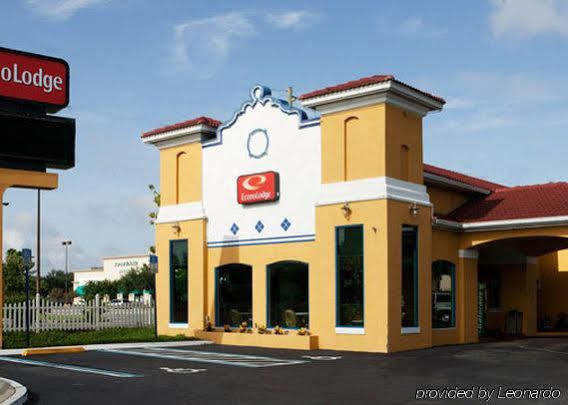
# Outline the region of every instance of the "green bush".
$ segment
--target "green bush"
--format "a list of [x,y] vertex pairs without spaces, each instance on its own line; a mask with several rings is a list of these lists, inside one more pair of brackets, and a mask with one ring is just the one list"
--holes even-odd
[[[46,331],[35,333],[30,333],[30,347],[37,347],[79,345],[93,344],[114,343],[143,342],[196,340],[195,338],[187,337],[183,335],[169,336],[160,336],[156,339],[154,328],[113,328],[94,331]],[[3,349],[26,348],[26,337],[25,332],[8,332],[4,334],[4,340]]]

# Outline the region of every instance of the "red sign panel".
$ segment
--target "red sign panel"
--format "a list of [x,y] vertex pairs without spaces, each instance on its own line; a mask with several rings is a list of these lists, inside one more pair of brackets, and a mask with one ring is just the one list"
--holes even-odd
[[277,172],[271,171],[267,172],[238,176],[237,180],[237,197],[238,203],[243,205],[250,204],[274,201],[278,200],[280,195],[279,188],[279,176]]
[[46,106],[47,112],[55,112],[67,106],[69,102],[69,66],[64,60],[55,58],[12,50],[0,48],[0,98],[16,101],[36,103]]

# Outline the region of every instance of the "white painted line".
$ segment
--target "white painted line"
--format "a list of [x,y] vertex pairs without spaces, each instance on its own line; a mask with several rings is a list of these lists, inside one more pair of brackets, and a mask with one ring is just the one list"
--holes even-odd
[[342,358],[342,356],[312,356],[306,355],[301,357],[313,360],[337,360]]
[[148,348],[140,350],[121,350],[113,349],[101,350],[102,352],[154,358],[199,362],[236,366],[254,368],[308,363],[306,360],[289,360],[266,357],[224,353],[175,349],[157,348]]
[[206,371],[206,369],[202,369],[182,368],[176,368],[160,367],[160,369],[165,371],[169,373],[178,374],[192,374]]
[[23,405],[27,400],[27,388],[15,381],[3,378],[0,377],[0,380],[13,388],[15,392],[8,398],[2,402],[2,405]]
[[[170,347],[193,346],[199,346],[213,343],[209,341],[200,341],[192,340],[190,341],[158,342],[146,342],[126,343],[104,344],[95,344],[82,346],[87,351],[99,350],[108,348],[111,349],[118,348],[116,349],[135,348],[158,347]],[[5,349],[0,351],[0,356],[20,355],[23,349]],[[45,349],[75,347],[77,346],[56,346],[54,347],[45,347]]]
[[517,347],[523,349],[531,351],[541,351],[545,352],[561,354],[568,355],[568,352],[559,351],[550,349],[538,348],[529,347],[520,345],[517,345]]
[[51,368],[67,370],[80,372],[94,374],[109,376],[113,377],[124,378],[143,377],[143,375],[100,369],[91,368],[79,366],[57,363],[46,362],[33,360],[9,357],[0,357],[0,361],[8,362],[27,365]]

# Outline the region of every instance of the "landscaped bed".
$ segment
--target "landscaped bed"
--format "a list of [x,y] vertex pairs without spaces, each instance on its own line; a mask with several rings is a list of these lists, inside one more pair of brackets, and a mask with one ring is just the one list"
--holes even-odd
[[[45,331],[36,333],[30,332],[30,347],[61,346],[112,343],[147,342],[154,342],[158,341],[162,342],[171,341],[196,340],[196,338],[188,337],[183,335],[169,336],[159,336],[156,338],[154,328],[111,328],[107,329],[83,331]],[[26,348],[26,336],[25,332],[5,332],[4,336],[3,349]]]

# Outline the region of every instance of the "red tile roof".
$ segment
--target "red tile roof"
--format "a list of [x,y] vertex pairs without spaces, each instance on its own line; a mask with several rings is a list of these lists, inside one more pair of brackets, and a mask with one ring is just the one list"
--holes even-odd
[[204,116],[202,116],[197,118],[166,126],[149,131],[142,134],[142,138],[163,133],[175,130],[189,127],[199,125],[206,125],[215,128],[219,127],[222,123],[220,121]]
[[371,85],[385,82],[392,81],[422,93],[435,99],[443,103],[446,101],[442,98],[425,92],[395,79],[394,75],[386,74],[384,75],[377,75],[366,77],[356,80],[351,81],[317,90],[304,94],[299,97],[302,100],[347,90]]
[[502,188],[506,188],[506,186],[485,180],[442,168],[427,164],[423,164],[423,171],[428,173],[447,178],[451,180],[457,181],[468,185],[492,191]]
[[568,182],[513,187],[498,189],[491,194],[481,198],[473,200],[463,205],[452,212],[445,218],[458,222],[477,222],[518,219],[559,216],[568,216]]

